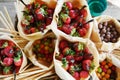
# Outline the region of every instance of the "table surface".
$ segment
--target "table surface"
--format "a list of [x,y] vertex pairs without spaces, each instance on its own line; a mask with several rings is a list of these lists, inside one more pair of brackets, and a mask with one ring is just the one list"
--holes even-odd
[[[15,19],[16,13],[14,4],[15,0],[0,0],[0,11],[4,12],[3,7],[4,6],[6,6],[8,10],[8,12],[9,12],[12,19],[13,23],[15,23]],[[120,19],[120,8],[117,7],[109,3],[108,4],[107,9],[104,11],[102,15],[109,15],[116,18],[116,19]]]

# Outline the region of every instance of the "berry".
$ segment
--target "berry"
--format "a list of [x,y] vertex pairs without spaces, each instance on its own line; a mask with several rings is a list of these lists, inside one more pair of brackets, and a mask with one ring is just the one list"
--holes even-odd
[[14,55],[14,51],[12,47],[10,46],[6,46],[8,47],[4,48],[4,54],[9,57],[13,57]]
[[66,5],[69,10],[73,9],[71,8],[73,7],[71,2],[65,2]]
[[68,42],[65,40],[61,40],[59,44],[59,48],[62,50],[66,47],[68,47]]
[[13,58],[6,57],[5,59],[4,57],[3,63],[5,66],[9,66],[12,65],[13,61]]
[[87,71],[89,71],[90,70],[91,60],[84,60],[82,63],[82,68]]
[[80,78],[87,78],[89,74],[87,71],[81,71],[80,74]]

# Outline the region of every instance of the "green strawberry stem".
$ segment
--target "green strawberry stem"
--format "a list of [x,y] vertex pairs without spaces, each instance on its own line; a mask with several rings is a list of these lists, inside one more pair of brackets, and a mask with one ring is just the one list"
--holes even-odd
[[8,46],[8,42],[4,42],[4,45],[3,43],[2,48],[4,48]]
[[11,67],[12,66],[7,66],[9,67],[4,67],[3,72],[7,73],[6,74],[10,71]]
[[73,50],[69,49],[66,51],[66,55],[74,55],[75,53]]
[[62,63],[63,65],[61,66],[66,67],[68,64],[68,60],[67,62],[66,58],[62,58]]

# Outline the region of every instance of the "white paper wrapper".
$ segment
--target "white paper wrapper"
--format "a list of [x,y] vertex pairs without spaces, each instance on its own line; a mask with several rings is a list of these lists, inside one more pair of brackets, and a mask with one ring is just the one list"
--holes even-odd
[[[42,38],[51,29],[51,26],[50,25],[46,26],[46,29],[44,30],[44,32],[36,32],[31,34],[25,34],[21,25],[21,22],[23,18],[23,12],[22,11],[24,11],[25,6],[18,0],[16,4],[17,17],[18,16],[18,26],[17,27],[18,27],[18,30],[21,37],[25,38],[25,39],[27,39],[27,40],[36,40],[36,39],[39,39]],[[45,4],[47,4],[48,7],[50,7],[50,8],[55,8],[56,5],[56,0],[40,0],[46,3]],[[23,0],[26,4],[29,4],[35,1],[35,0]],[[37,1],[37,0],[36,1]],[[51,4],[52,3],[52,4]]]
[[[8,40],[13,42],[13,44],[14,42],[16,46],[21,49],[22,53],[23,61],[21,66],[18,72],[19,73],[23,72],[23,70],[27,64],[27,59],[24,53],[20,47],[18,45],[13,39],[6,35],[2,35],[1,37],[0,35],[0,40]],[[7,77],[13,75],[13,74],[8,75],[4,75],[0,74],[0,78],[5,77]]]
[[[62,10],[62,6],[64,3],[65,2],[71,2],[73,5],[73,7],[76,7],[80,9],[85,5],[88,7],[84,8],[87,10],[87,14],[88,14],[86,18],[86,21],[88,21],[92,19],[89,9],[87,2],[84,0],[58,0],[54,13],[53,17],[52,26],[51,25],[53,32],[55,32],[56,35],[62,35],[60,34],[65,35],[67,35],[66,33],[63,32],[58,29],[57,28],[58,21],[59,17],[58,15],[61,11]],[[90,27],[86,35],[82,37],[85,38],[90,38],[93,26],[93,22],[91,22],[89,23]],[[72,35],[68,35],[69,37],[70,36]]]
[[[49,63],[45,62],[41,60],[39,60],[36,58],[36,54],[33,53],[32,48],[33,50],[33,45],[35,41],[31,41],[25,46],[24,51],[25,51],[27,56],[29,59],[34,65],[39,67],[43,69],[51,69],[53,66],[53,62]],[[47,37],[51,37],[54,38],[56,36],[52,33],[47,33],[43,38]],[[52,44],[52,43],[51,42],[51,44]],[[54,44],[53,43],[53,45],[54,45]]]
[[[76,80],[72,77],[73,76],[69,74],[62,66],[62,62],[56,59],[55,56],[55,55],[60,54],[59,49],[59,44],[60,40],[65,39],[69,41],[67,42],[79,42],[84,44],[87,45],[87,46],[92,54],[93,54],[94,60],[93,58],[94,65],[95,63],[95,67],[94,70],[89,74],[92,74],[99,65],[99,59],[98,52],[94,44],[88,39],[76,38],[78,37],[73,38],[65,36],[64,37],[60,36],[57,38],[57,39],[55,47],[54,58],[54,64],[56,73],[61,79],[66,80]],[[89,77],[84,80],[86,80],[90,77],[89,75]]]

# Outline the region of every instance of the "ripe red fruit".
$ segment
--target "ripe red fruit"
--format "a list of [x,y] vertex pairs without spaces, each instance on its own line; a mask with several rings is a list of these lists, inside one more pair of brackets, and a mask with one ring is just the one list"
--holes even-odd
[[91,60],[84,60],[82,63],[82,68],[87,71],[89,71],[90,70]]
[[75,56],[75,61],[81,61],[83,58],[83,56]]
[[13,61],[13,58],[6,57],[5,59],[4,57],[3,64],[3,65],[8,66],[12,65]]
[[80,78],[87,78],[89,74],[87,71],[81,71],[80,74]]
[[33,23],[34,21],[34,17],[32,15],[31,18],[30,23]]
[[71,22],[71,18],[68,16],[63,17],[62,19],[65,24],[69,24]]
[[64,31],[66,34],[70,34],[72,30],[70,27],[70,25],[66,24],[62,26],[63,33]]
[[86,9],[82,9],[80,12],[82,16],[83,14],[83,17],[86,17],[87,15],[87,10]]
[[69,15],[73,20],[76,16],[76,14],[75,10],[70,10]]
[[31,29],[30,27],[30,32],[33,33],[37,32],[36,31],[36,29],[32,27]]
[[47,9],[47,13],[49,14],[53,14],[53,9]]
[[72,59],[73,61],[74,57],[70,55],[69,55],[65,57],[67,58],[65,59],[67,59],[70,63]]
[[69,10],[73,9],[71,8],[73,7],[71,2],[65,2],[65,3]]
[[11,46],[15,46],[15,45],[12,41],[8,41],[8,45]]
[[79,33],[81,37],[85,36],[87,32],[88,31],[84,28],[80,29],[79,28]]
[[93,55],[91,53],[87,53],[85,54],[84,55],[84,59],[94,60],[93,59]]
[[14,55],[14,51],[12,47],[10,46],[6,46],[8,47],[4,48],[4,54],[9,57],[13,57]]
[[80,80],[80,76],[78,72],[74,72],[73,75],[73,76],[76,80]]
[[44,15],[42,13],[38,13],[37,15],[37,19],[40,20],[44,19]]
[[84,53],[90,53],[89,49],[87,48],[89,47],[85,47],[84,49]]
[[22,58],[16,57],[14,59],[14,65],[17,66],[21,66],[22,62]]
[[67,47],[65,48],[64,48],[62,52],[64,56],[65,55],[67,54],[67,53],[70,49],[71,48]]
[[84,25],[84,29],[85,27],[87,31],[88,30],[90,26],[88,22],[87,24]]
[[52,19],[52,17],[48,17],[47,19],[46,17],[46,25],[49,25],[51,23]]
[[61,40],[59,44],[59,48],[62,50],[66,47],[68,47],[68,42],[65,40]]

